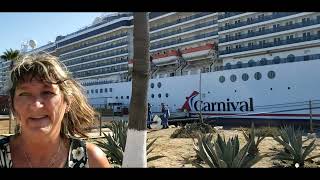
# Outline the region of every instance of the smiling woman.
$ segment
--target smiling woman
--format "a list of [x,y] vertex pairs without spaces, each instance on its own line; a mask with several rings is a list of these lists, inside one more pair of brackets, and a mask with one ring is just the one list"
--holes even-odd
[[95,113],[93,109],[88,103],[86,98],[82,92],[81,86],[73,79],[69,75],[57,58],[46,54],[34,55],[25,57],[18,61],[11,73],[11,85],[9,91],[10,95],[11,109],[15,118],[21,127],[19,133],[0,140],[0,167],[63,167],[67,168],[84,167],[110,167],[107,159],[104,153],[95,145],[86,142],[75,137],[87,137],[85,130],[92,126]]

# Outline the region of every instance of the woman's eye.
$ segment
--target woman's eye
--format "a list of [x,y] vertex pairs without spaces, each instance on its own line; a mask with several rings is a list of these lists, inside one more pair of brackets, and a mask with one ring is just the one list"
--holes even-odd
[[43,94],[48,95],[55,95],[55,93],[50,91],[46,91],[44,92],[43,93]]
[[30,93],[23,92],[18,95],[20,96],[30,96]]

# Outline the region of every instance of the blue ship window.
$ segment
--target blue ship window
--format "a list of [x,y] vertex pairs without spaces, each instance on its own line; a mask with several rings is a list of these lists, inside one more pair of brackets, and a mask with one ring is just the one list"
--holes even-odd
[[279,64],[281,60],[279,56],[275,56],[277,57],[274,57],[273,62],[275,64]]
[[154,88],[154,83],[151,83],[150,87],[153,88]]
[[126,96],[127,99],[129,99],[129,96]]
[[151,98],[154,98],[154,94],[151,94]]
[[236,68],[241,68],[242,66],[242,62],[240,61],[238,61],[236,65],[238,67]]
[[243,81],[247,81],[249,79],[249,75],[247,73],[243,73],[245,74],[242,74],[242,79]]
[[275,77],[275,72],[273,71],[269,71],[268,74],[268,78],[270,79],[274,79]]
[[100,93],[103,93],[103,89],[100,89]]
[[118,96],[116,96],[116,99],[118,99]]
[[168,99],[169,95],[167,92],[165,95]]
[[89,92],[91,91],[87,90],[87,94],[91,93]]
[[112,88],[109,88],[109,92],[112,92]]
[[256,80],[260,80],[262,77],[261,73],[260,72],[256,72],[254,75],[254,77]]
[[260,65],[266,65],[267,63],[267,59],[266,58],[262,58],[260,61]]
[[230,78],[231,82],[235,82],[237,78],[236,75],[235,76],[234,74],[230,76]]
[[159,92],[158,97],[161,98],[161,94]]
[[288,62],[294,62],[295,60],[295,56],[292,54],[288,55],[287,58]]
[[98,93],[98,89],[95,89],[95,93]]
[[123,99],[123,96],[121,96],[121,99]]
[[224,76],[220,76],[219,79],[220,83],[223,83],[225,81],[225,77]]
[[158,82],[157,85],[158,88],[161,88],[161,82]]
[[232,64],[228,63],[225,65],[225,69],[231,69],[231,65]]
[[248,62],[248,66],[251,67],[255,66],[256,64],[257,63],[253,60],[251,60]]
[[94,92],[93,88],[91,91],[92,95]]
[[108,92],[108,88],[105,88],[105,92]]

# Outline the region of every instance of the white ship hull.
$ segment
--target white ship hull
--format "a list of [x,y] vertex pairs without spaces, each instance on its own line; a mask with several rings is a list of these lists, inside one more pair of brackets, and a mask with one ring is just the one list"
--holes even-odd
[[[320,120],[320,103],[320,83],[317,82],[320,75],[320,60],[314,60],[310,61],[305,61],[272,65],[260,66],[204,73],[201,74],[169,77],[165,78],[149,79],[148,102],[151,102],[153,112],[159,112],[161,103],[167,104],[172,112],[180,112],[188,98],[194,91],[202,93],[200,104],[200,94],[190,98],[187,104],[189,104],[190,115],[194,115],[198,116],[201,107],[201,113],[205,116],[231,118],[280,119],[310,119],[310,107],[313,120]],[[112,93],[100,94],[89,98],[92,104],[104,104],[108,102],[119,102],[128,105],[130,101],[126,96],[131,96],[131,82],[118,83],[96,86],[91,88],[113,88]],[[259,80],[254,79],[254,73],[260,72],[263,77]],[[269,71],[275,71],[275,78],[271,79],[267,76]],[[247,73],[249,77],[248,81],[243,81],[241,77],[243,73]],[[238,79],[234,82],[230,82],[230,76],[234,74]],[[219,82],[219,76],[225,76],[225,82]],[[157,83],[161,83],[160,89]],[[150,87],[153,82],[154,88]],[[161,97],[157,96],[161,93]],[[312,102],[310,106],[309,101]]]

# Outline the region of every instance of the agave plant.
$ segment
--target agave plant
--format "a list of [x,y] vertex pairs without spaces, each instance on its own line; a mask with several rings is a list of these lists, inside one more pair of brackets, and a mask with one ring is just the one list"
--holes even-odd
[[251,129],[250,128],[249,133],[247,133],[244,131],[243,130],[243,135],[248,143],[251,142],[252,142],[250,146],[248,151],[249,155],[255,156],[258,155],[259,151],[258,147],[259,145],[265,137],[265,136],[262,135],[262,137],[260,134],[256,136],[254,124],[252,122]]
[[276,136],[272,137],[285,148],[284,149],[278,150],[278,154],[276,155],[274,159],[277,159],[285,161],[289,161],[291,166],[294,167],[304,167],[306,161],[308,161],[318,157],[320,157],[320,155],[312,156],[313,157],[308,157],[313,150],[314,150],[316,146],[315,143],[315,139],[311,141],[308,145],[304,146],[304,143],[310,139],[303,140],[305,141],[302,140],[303,132],[304,131],[299,128],[295,129],[294,127],[290,126],[284,126],[286,127],[282,127],[279,131],[280,137]]
[[[262,159],[263,157],[258,154],[252,155],[248,153],[250,147],[253,142],[252,140],[248,142],[240,149],[240,146],[238,136],[233,137],[228,139],[227,141],[218,134],[217,139],[212,143],[211,138],[212,140],[212,136],[210,133],[209,135],[199,134],[198,138],[197,136],[198,142],[194,148],[197,154],[209,167],[214,168],[248,168],[252,166]],[[199,163],[193,163],[197,167],[204,167]]]
[[[104,136],[106,140],[100,140],[95,142],[104,152],[111,162],[115,167],[120,167],[122,163],[124,150],[125,150],[126,139],[128,126],[127,127],[127,122],[126,122],[122,120],[118,121],[114,121],[109,125],[105,126],[110,129],[112,133],[107,134],[103,133]],[[152,145],[156,142],[157,138],[153,140],[147,145],[147,155],[153,151]],[[147,159],[148,162],[161,158],[166,156],[152,156]]]

